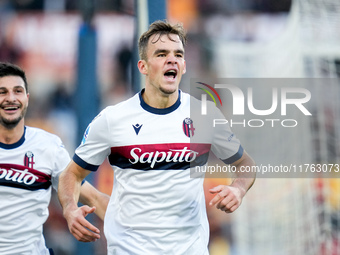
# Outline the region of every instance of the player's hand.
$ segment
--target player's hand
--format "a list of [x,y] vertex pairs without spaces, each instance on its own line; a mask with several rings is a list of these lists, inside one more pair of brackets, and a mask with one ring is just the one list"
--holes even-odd
[[85,205],[81,207],[79,207],[75,210],[71,211],[66,215],[64,215],[67,221],[69,230],[78,241],[87,242],[91,242],[95,241],[100,238],[99,232],[100,233],[99,229],[94,226],[88,221],[84,218],[89,214],[92,213],[97,209],[94,207],[90,207],[86,205]]
[[228,213],[234,212],[240,205],[242,201],[242,197],[241,192],[239,188],[225,185],[220,185],[218,186],[213,188],[209,190],[210,193],[215,194],[216,194],[214,198],[209,202],[209,205],[212,206],[216,205],[216,208]]

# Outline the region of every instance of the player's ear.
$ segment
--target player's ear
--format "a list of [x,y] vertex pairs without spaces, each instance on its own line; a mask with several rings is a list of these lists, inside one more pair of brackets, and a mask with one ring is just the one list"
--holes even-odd
[[137,66],[138,64],[138,68],[140,72],[141,73],[145,75],[148,73],[147,69],[147,65],[145,60],[139,60]]

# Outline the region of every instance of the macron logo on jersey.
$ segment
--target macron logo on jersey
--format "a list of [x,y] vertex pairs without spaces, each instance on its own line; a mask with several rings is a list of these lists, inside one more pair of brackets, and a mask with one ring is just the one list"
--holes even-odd
[[141,128],[143,125],[141,125],[137,123],[138,124],[132,125],[136,134],[137,136],[138,134],[139,133]]
[[179,143],[175,143],[173,144],[154,144],[136,145],[117,147],[111,147],[111,154],[109,158],[111,165],[115,165],[121,168],[131,168],[141,170],[151,170],[155,169],[159,170],[176,169],[186,169],[190,167],[190,164],[201,165],[205,164],[207,160],[211,144],[201,144]]

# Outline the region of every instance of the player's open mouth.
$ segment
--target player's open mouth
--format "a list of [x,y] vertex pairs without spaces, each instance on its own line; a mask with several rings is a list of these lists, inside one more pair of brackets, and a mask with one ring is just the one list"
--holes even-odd
[[163,75],[169,79],[174,80],[176,78],[177,74],[177,70],[173,69],[171,69],[169,70],[164,73],[165,74]]
[[2,106],[1,108],[7,112],[13,112],[19,109],[21,107],[19,106]]

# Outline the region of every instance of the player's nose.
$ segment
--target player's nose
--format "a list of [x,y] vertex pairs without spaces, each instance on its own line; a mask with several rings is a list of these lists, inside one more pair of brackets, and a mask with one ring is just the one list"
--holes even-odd
[[177,58],[172,54],[170,54],[167,59],[167,63],[170,64],[176,64],[177,62]]
[[17,99],[15,93],[11,91],[9,91],[6,95],[6,96],[5,100],[9,102],[17,101],[15,100]]

